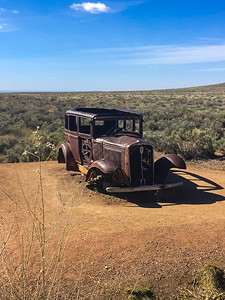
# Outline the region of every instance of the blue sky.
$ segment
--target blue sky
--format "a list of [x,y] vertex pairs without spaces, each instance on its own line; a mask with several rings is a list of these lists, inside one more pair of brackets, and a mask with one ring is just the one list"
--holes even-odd
[[225,82],[225,0],[207,0],[203,1],[195,0],[168,0],[92,1],[56,1],[0,0],[0,91],[100,91],[123,90],[145,90],[184,87],[202,85]]

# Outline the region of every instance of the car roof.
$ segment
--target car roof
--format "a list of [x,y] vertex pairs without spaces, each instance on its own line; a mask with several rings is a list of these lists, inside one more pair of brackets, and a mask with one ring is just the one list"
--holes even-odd
[[139,119],[142,118],[142,114],[132,111],[128,110],[116,109],[94,108],[73,108],[75,109],[68,110],[67,109],[66,114],[70,114],[93,118],[94,119],[101,119],[105,117],[117,117],[124,118],[128,117],[137,118]]

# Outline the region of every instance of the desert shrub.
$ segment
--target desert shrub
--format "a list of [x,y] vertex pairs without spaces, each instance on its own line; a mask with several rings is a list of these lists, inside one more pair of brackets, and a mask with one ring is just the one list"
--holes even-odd
[[33,112],[31,111],[27,111],[24,115],[24,117],[23,117],[25,125],[29,128],[34,129],[39,125],[39,119],[37,115]]
[[[94,107],[132,109],[143,113],[144,119],[144,137],[150,142],[154,144],[156,150],[163,152],[172,152],[182,154],[186,159],[203,158],[211,158],[216,151],[224,156],[224,129],[225,111],[224,113],[225,93],[225,88],[216,88],[211,90],[206,88],[200,88],[172,90],[125,92],[104,92],[82,93],[34,93],[0,94],[0,136],[10,135],[16,137],[19,145],[23,139],[29,143],[31,132],[35,130],[36,126],[40,126],[45,134],[56,147],[63,141],[64,117],[65,110],[77,107]],[[0,153],[1,156],[13,155],[13,150],[11,146],[4,148],[4,153]]]
[[[26,159],[22,154],[26,151],[32,153],[36,151],[36,149],[34,145],[31,141],[23,141],[23,140],[19,142],[21,143],[16,143],[14,144],[6,150],[6,156],[7,158],[5,162],[10,162],[8,163],[15,162],[23,162],[27,161],[27,157]],[[34,155],[30,154],[28,158],[28,161],[37,161],[37,159]]]
[[213,147],[213,141],[211,137],[205,132],[201,130],[196,128],[193,130],[186,130],[181,128],[177,131],[173,131],[170,137],[171,142],[170,144],[174,147],[173,151],[176,153],[181,154],[184,158],[188,160],[189,159],[206,158],[213,157],[215,151]]
[[225,300],[225,282],[224,271],[219,265],[211,264],[205,264],[200,272],[199,271],[192,283],[184,287],[181,291],[181,295],[178,299],[186,300],[190,299],[207,300]]
[[9,141],[7,140],[0,140],[0,153],[2,154],[6,154],[6,150],[8,147]]
[[10,133],[11,131],[11,127],[10,116],[6,114],[2,115],[4,114],[0,115],[0,131],[1,135],[5,135]]
[[215,150],[219,152],[224,156],[225,154],[225,132],[222,138],[215,140],[214,145]]

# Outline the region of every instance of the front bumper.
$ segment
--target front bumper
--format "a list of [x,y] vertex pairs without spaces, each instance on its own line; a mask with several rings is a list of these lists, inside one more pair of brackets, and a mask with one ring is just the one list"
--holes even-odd
[[149,185],[142,186],[128,187],[106,187],[106,191],[109,193],[116,193],[131,192],[148,191],[154,191],[166,189],[178,187],[183,185],[183,182],[180,182],[176,183],[163,184]]

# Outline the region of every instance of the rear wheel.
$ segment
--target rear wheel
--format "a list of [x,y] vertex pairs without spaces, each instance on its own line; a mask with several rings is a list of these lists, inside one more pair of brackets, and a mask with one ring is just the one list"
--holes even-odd
[[65,159],[62,149],[63,148],[59,148],[58,157],[58,163],[65,163]]

